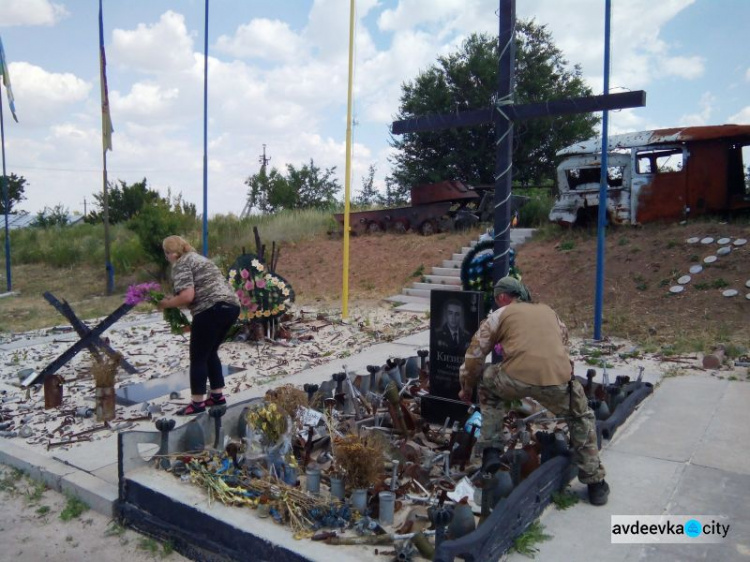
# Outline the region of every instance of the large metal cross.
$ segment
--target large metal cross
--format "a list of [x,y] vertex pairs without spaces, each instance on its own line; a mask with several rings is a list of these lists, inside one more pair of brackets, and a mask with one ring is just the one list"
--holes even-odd
[[513,105],[515,62],[515,0],[500,0],[499,17],[499,37],[500,53],[497,99],[493,107],[450,114],[430,115],[394,122],[392,126],[392,134],[404,134],[491,123],[495,124],[496,155],[494,195],[494,259],[493,280],[497,281],[508,273],[509,265],[511,202],[513,121],[535,118],[644,106],[646,94],[642,91],[557,100],[539,103]]

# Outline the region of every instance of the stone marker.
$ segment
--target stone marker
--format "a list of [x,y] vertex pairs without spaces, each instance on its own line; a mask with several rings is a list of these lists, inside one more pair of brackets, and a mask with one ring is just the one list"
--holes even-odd
[[483,293],[472,291],[449,291],[433,290],[431,294],[430,317],[430,396],[422,397],[422,414],[429,422],[442,423],[447,416],[454,420],[460,417],[465,417],[467,406],[458,400],[458,393],[460,389],[459,376],[459,367],[463,363],[465,351],[485,314]]

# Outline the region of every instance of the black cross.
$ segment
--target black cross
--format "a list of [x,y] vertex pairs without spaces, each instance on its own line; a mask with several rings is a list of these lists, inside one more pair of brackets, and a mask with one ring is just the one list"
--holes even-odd
[[[80,337],[79,341],[72,346],[44,368],[32,381],[24,381],[24,386],[29,386],[44,381],[45,377],[52,375],[85,348],[89,349],[96,359],[100,358],[99,348],[110,356],[116,353],[109,345],[99,337],[102,333],[132,309],[134,305],[126,304],[122,305],[106,318],[92,330],[79,320],[68,303],[64,301],[60,303],[50,292],[45,292],[43,297],[68,319]],[[123,358],[122,366],[129,373],[138,373],[137,369]]]
[[509,263],[511,210],[510,201],[512,174],[512,141],[514,121],[541,117],[645,106],[646,92],[640,91],[558,100],[546,102],[514,105],[512,101],[515,66],[515,0],[500,0],[499,15],[499,42],[501,55],[499,63],[499,79],[496,103],[494,107],[449,114],[423,116],[394,122],[392,126],[392,134],[404,134],[491,123],[495,124],[496,155],[494,197],[494,257],[493,280],[497,281],[508,273]]

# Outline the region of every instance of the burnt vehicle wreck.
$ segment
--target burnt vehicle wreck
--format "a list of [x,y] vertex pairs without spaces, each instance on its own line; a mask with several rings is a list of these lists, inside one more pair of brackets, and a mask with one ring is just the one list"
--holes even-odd
[[[709,213],[726,213],[750,208],[750,125],[721,125],[664,129],[618,135],[609,137],[607,182],[608,186],[607,215],[611,224],[639,224],[661,220],[681,220]],[[597,138],[572,145],[558,152],[564,159],[557,168],[558,197],[549,215],[550,221],[568,226],[596,218],[598,212],[601,157],[601,140]]]

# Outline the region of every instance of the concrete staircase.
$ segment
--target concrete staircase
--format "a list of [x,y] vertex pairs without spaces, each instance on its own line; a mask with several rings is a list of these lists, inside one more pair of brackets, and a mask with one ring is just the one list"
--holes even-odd
[[[440,290],[451,290],[458,291],[462,290],[460,275],[462,262],[467,253],[477,244],[476,240],[461,249],[460,253],[453,253],[450,260],[444,260],[440,266],[433,267],[431,273],[424,276],[423,280],[403,289],[401,294],[391,296],[384,299],[398,304],[394,310],[404,312],[425,312],[429,310],[430,302],[430,292],[435,289]],[[511,248],[516,248],[532,236],[535,229],[518,228],[511,230],[511,238],[510,242]]]

